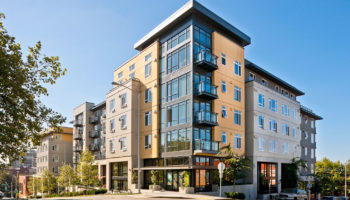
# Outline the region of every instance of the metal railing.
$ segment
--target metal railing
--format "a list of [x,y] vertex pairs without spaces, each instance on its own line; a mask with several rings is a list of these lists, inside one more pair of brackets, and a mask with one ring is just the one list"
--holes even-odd
[[198,86],[199,87],[195,89],[195,93],[200,94],[206,93],[214,96],[217,96],[217,86],[213,85],[209,83],[204,82],[200,82]]
[[217,56],[214,55],[210,52],[206,50],[203,50],[196,54],[195,56],[195,60],[196,62],[200,62],[204,61],[214,65],[217,65]]
[[97,123],[99,121],[100,117],[96,116],[90,116],[89,119],[89,123]]
[[195,139],[194,144],[194,150],[210,151],[213,152],[219,152],[219,143],[221,142],[208,140],[200,139]]
[[197,123],[204,123],[217,124],[218,118],[218,114],[213,112],[205,111],[200,111],[196,113],[194,118]]
[[83,122],[83,120],[74,120],[73,123],[74,126],[82,126]]
[[90,131],[89,132],[89,137],[94,138],[101,136],[100,135],[100,130],[92,130]]

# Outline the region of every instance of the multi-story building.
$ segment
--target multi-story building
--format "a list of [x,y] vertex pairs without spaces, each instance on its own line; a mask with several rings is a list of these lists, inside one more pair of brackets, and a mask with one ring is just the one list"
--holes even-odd
[[105,185],[106,167],[102,164],[105,162],[106,154],[106,145],[105,141],[106,135],[106,128],[105,124],[106,118],[106,105],[105,101],[95,105],[94,103],[86,102],[80,105],[74,109],[73,114],[74,118],[73,123],[74,128],[73,129],[73,165],[75,168],[79,161],[81,152],[85,150],[88,150],[94,155],[96,163],[99,167],[100,177],[102,184]]
[[323,118],[316,114],[310,109],[302,105],[300,109],[301,113],[301,126],[300,124],[301,132],[301,154],[300,158],[306,162],[306,168],[302,168],[300,175],[304,181],[312,181],[315,171],[316,153],[315,155],[316,149],[316,120],[323,120],[321,119]]
[[253,63],[246,60],[245,64],[246,70],[245,80],[246,98],[246,155],[252,162],[253,168],[249,177],[255,191],[257,191],[257,196],[252,196],[251,199],[261,198],[263,199],[268,198],[270,193],[278,193],[283,186],[280,180],[284,178],[283,176],[285,168],[292,159],[300,157],[300,143],[301,137],[300,132],[300,104],[295,97],[305,94],[304,93]]
[[73,139],[73,129],[68,127],[59,127],[58,131],[54,128],[50,128],[42,133],[41,144],[37,148],[37,166],[36,175],[40,175],[45,171],[43,170],[48,170],[52,172],[56,177],[59,173],[59,168],[64,164],[68,164],[72,165],[72,161],[73,153],[72,155]]
[[19,159],[15,161],[11,162],[11,166],[9,167],[14,168],[26,167],[29,168],[35,168],[36,166],[36,156],[37,152],[35,148],[32,148],[28,150],[23,159]]

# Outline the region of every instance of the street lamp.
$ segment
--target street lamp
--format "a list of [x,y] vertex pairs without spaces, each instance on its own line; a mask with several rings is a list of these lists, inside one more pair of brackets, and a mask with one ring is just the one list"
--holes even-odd
[[140,158],[140,94],[141,92],[139,87],[139,90],[135,90],[128,87],[122,84],[116,82],[112,82],[112,85],[122,86],[123,87],[130,90],[131,91],[137,92],[138,96],[138,193],[141,193],[140,188],[140,175],[141,177],[140,172],[140,161],[141,163]]

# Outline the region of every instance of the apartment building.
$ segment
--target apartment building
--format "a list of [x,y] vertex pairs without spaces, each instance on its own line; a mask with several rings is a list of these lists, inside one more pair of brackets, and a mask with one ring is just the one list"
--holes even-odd
[[323,118],[316,114],[310,109],[302,105],[300,109],[301,113],[301,126],[300,124],[301,132],[301,154],[300,158],[306,162],[306,164],[307,168],[303,168],[300,173],[302,180],[307,181],[313,181],[315,170],[316,154],[315,155],[316,149],[316,121],[318,120],[322,120]]
[[50,170],[55,176],[59,175],[59,168],[64,164],[68,164],[72,165],[72,160],[73,154],[72,156],[73,138],[73,129],[69,127],[59,127],[58,132],[55,128],[50,128],[42,133],[42,136],[40,146],[37,147],[37,156],[36,160],[37,166],[36,175],[40,175],[46,170]]
[[255,191],[257,191],[257,196],[251,196],[252,199],[268,199],[270,194],[280,192],[283,187],[281,180],[283,178],[285,167],[290,163],[293,158],[300,158],[301,147],[300,146],[301,134],[300,125],[301,121],[300,108],[300,103],[296,100],[297,96],[304,95],[304,93],[296,88],[251,62],[247,60],[245,62],[246,74],[245,78],[246,100],[246,155],[252,162],[253,169],[248,177]]
[[99,173],[102,185],[106,185],[106,167],[105,163],[106,155],[106,105],[105,101],[95,105],[94,103],[86,102],[80,105],[73,110],[73,141],[73,165],[75,169],[80,159],[82,151],[88,150],[94,155],[96,164],[99,168]]

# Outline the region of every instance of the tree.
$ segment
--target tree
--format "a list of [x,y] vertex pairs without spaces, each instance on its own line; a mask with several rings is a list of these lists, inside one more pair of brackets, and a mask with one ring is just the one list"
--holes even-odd
[[30,177],[27,188],[28,188],[28,191],[35,196],[40,192],[42,186],[42,182],[41,178],[37,177]]
[[64,164],[61,168],[60,166],[60,174],[58,178],[57,177],[57,181],[59,185],[59,186],[64,187],[67,192],[67,188],[77,183],[77,178],[73,168],[69,165],[68,164]]
[[11,191],[11,184],[13,190],[15,189],[16,181],[16,177],[7,172],[8,171],[2,170],[4,171],[0,171],[0,185],[2,189],[6,194],[6,195],[10,195]]
[[55,176],[48,170],[45,170],[42,175],[41,182],[41,189],[44,193],[48,193],[49,194],[55,192],[57,188],[57,184]]
[[88,150],[84,150],[86,151],[82,152],[80,161],[79,162],[77,168],[78,173],[78,177],[80,180],[82,185],[84,185],[87,189],[87,187],[95,184],[98,183],[98,173],[96,165],[94,165],[94,157]]
[[282,188],[297,188],[298,186],[299,177],[298,174],[298,170],[301,168],[306,168],[306,162],[302,160],[298,160],[295,158],[294,157],[291,161],[291,163],[285,164],[283,165],[282,176],[281,182]]
[[228,145],[221,147],[220,150],[219,154],[223,157],[220,159],[224,162],[226,167],[224,171],[225,179],[235,185],[236,180],[243,177],[243,174],[250,169],[251,169],[251,161],[243,155],[239,155],[234,152],[229,143]]
[[46,107],[40,100],[40,97],[49,95],[46,85],[55,85],[57,79],[66,73],[66,69],[62,68],[58,57],[52,56],[46,56],[41,53],[41,44],[40,40],[34,47],[29,47],[29,51],[28,55],[23,55],[21,45],[15,41],[15,37],[9,35],[2,22],[5,18],[4,14],[0,13],[0,159],[0,164],[3,168],[6,161],[11,161],[24,156],[29,146],[38,145],[40,140],[40,134],[45,127],[56,127],[65,121],[65,118],[50,108]]
[[320,187],[319,189],[323,195],[331,195],[329,196],[345,194],[344,193],[344,184],[345,178],[344,180],[345,175],[344,170],[344,165],[339,162],[341,161],[333,162],[327,158],[323,158],[321,161],[317,161],[316,164],[316,172],[315,174],[318,182],[320,182],[316,184]]

